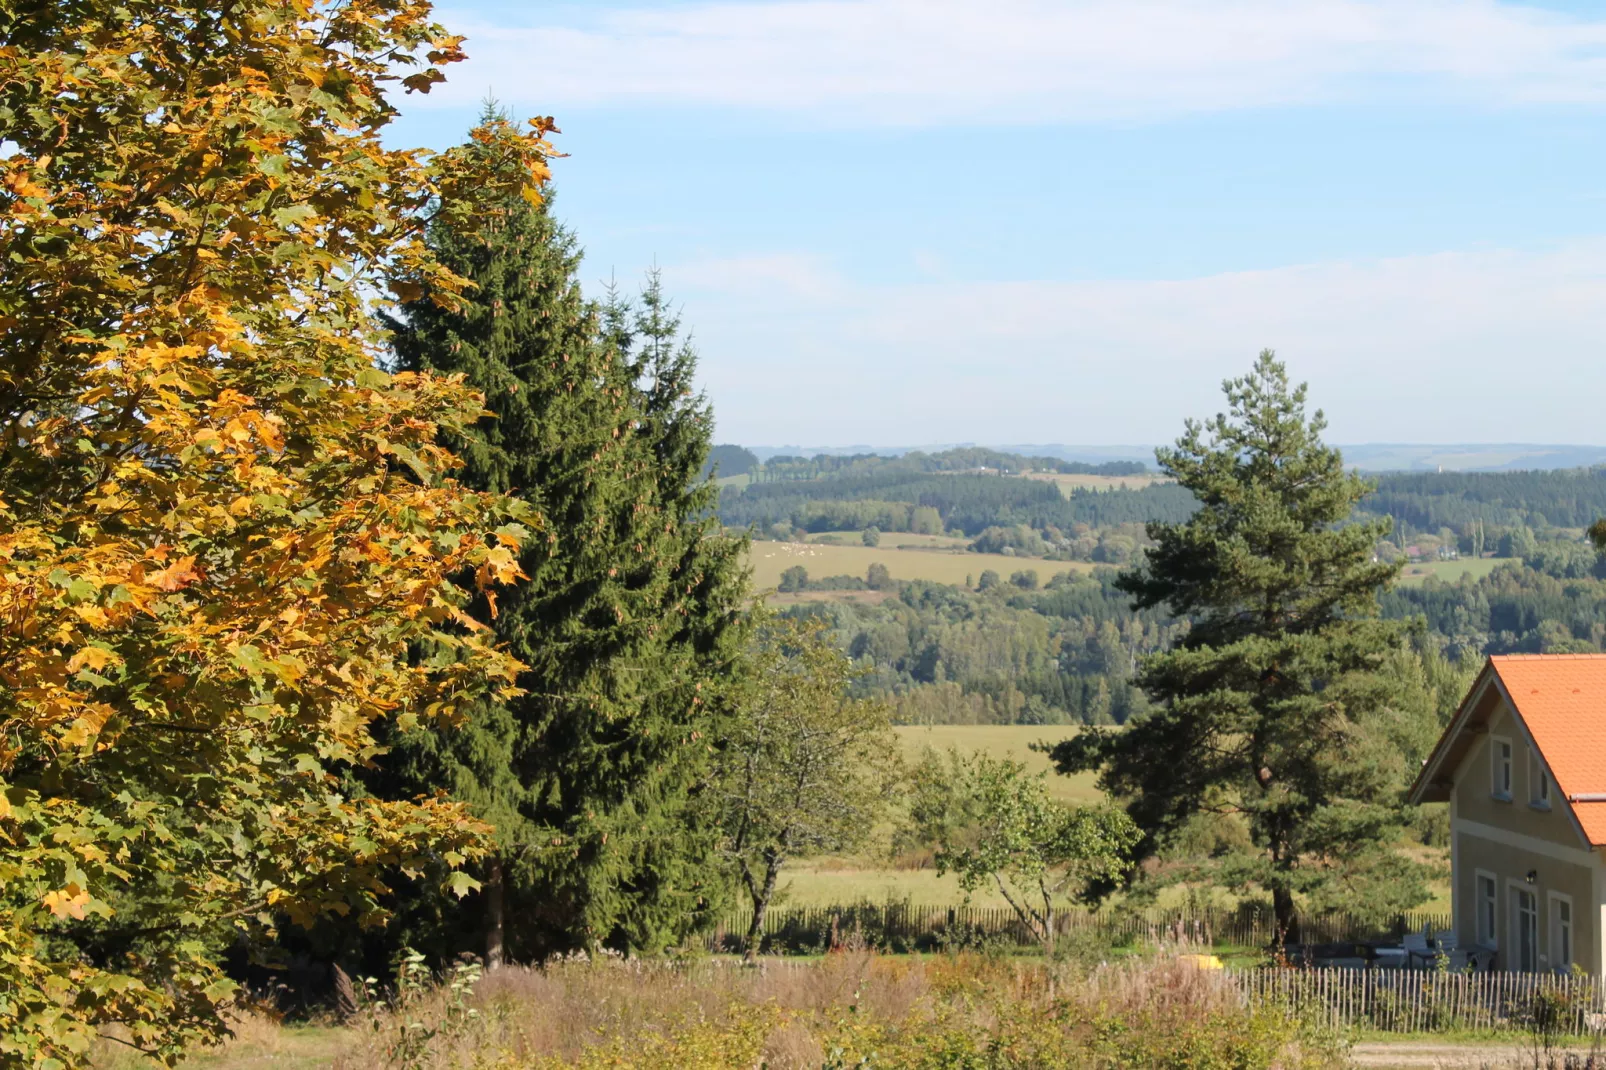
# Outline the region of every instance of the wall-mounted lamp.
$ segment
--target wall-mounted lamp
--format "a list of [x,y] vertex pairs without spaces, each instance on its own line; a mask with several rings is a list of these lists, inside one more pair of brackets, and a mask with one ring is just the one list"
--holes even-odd
[[1531,884],[1535,884],[1537,880],[1537,870],[1529,870],[1526,875],[1526,883]]

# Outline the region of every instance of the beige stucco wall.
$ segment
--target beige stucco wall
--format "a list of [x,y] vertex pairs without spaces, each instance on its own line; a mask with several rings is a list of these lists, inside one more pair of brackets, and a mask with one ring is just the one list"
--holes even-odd
[[[1489,824],[1565,846],[1586,847],[1563,802],[1552,785],[1551,810],[1542,810],[1530,806],[1529,746],[1521,728],[1505,706],[1504,699],[1497,699],[1499,707],[1492,711],[1488,732],[1479,737],[1455,774],[1457,817]],[[1495,738],[1508,739],[1512,745],[1513,765],[1512,799],[1508,802],[1496,799],[1491,792],[1491,753]]]
[[[1497,887],[1497,969],[1516,969],[1512,949],[1513,880],[1537,894],[1540,963],[1540,970],[1556,969],[1560,964],[1551,961],[1552,891],[1570,897],[1572,905],[1574,962],[1596,975],[1601,972],[1600,911],[1596,906],[1593,855],[1569,863],[1553,855],[1492,841],[1457,824],[1453,827],[1455,872],[1454,903],[1456,932],[1463,945],[1472,945],[1477,939],[1475,874],[1480,869],[1495,875]],[[1537,876],[1533,884],[1528,884],[1525,877],[1531,870]]]
[[[1551,957],[1552,892],[1568,896],[1572,903],[1574,962],[1597,975],[1603,970],[1600,853],[1589,850],[1553,786],[1549,811],[1530,806],[1529,745],[1520,725],[1497,693],[1487,732],[1479,737],[1456,771],[1451,806],[1453,883],[1452,904],[1456,933],[1465,946],[1476,942],[1476,871],[1492,872],[1497,882],[1497,969],[1516,968],[1510,956],[1514,881],[1537,893],[1540,969],[1556,969]],[[1496,737],[1512,743],[1513,771],[1511,801],[1496,798],[1492,793],[1491,750]],[[1537,876],[1531,886],[1525,879],[1530,871]]]

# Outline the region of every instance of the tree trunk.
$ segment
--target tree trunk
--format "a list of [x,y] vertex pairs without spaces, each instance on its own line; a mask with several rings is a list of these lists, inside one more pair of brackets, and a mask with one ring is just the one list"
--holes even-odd
[[1297,914],[1294,900],[1291,890],[1283,886],[1273,888],[1273,901],[1276,930],[1276,942],[1279,950],[1287,944],[1297,943],[1299,939]]
[[487,970],[494,970],[504,965],[505,912],[503,867],[500,857],[493,855],[490,859],[484,884],[486,915],[485,957]]
[[754,893],[750,885],[750,893],[753,897],[753,915],[745,943],[744,954],[744,963],[755,964],[763,935],[763,926],[768,907],[776,886],[781,865],[781,859],[773,857],[767,861],[764,882],[760,891]]

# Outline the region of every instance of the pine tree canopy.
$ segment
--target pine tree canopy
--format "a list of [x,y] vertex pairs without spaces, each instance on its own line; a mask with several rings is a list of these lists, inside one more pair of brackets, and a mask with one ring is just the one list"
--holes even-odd
[[[391,327],[401,367],[461,375],[485,396],[486,416],[452,446],[466,462],[458,477],[470,487],[511,492],[540,509],[549,522],[544,541],[527,547],[520,563],[529,580],[499,598],[478,597],[475,613],[528,669],[518,678],[523,697],[480,703],[465,730],[401,738],[373,788],[390,796],[443,787],[495,826],[508,906],[508,949],[517,958],[598,945],[650,951],[678,939],[724,899],[725,889],[709,861],[717,831],[696,818],[691,802],[704,780],[722,712],[721,675],[742,640],[746,584],[741,542],[723,536],[712,516],[715,490],[702,476],[712,432],[711,410],[692,385],[696,363],[654,273],[635,307],[611,294],[601,306],[584,298],[577,277],[581,252],[545,204],[520,204],[485,235],[450,225],[434,227],[428,242],[440,260],[472,284],[459,308],[447,310],[423,293]],[[478,924],[487,904],[470,899],[454,922],[459,943]]]
[[1055,748],[1061,770],[1096,768],[1145,834],[1142,853],[1157,856],[1191,824],[1226,813],[1246,826],[1251,845],[1228,851],[1211,867],[1213,880],[1271,893],[1280,925],[1290,930],[1299,902],[1379,909],[1420,900],[1420,875],[1392,851],[1405,815],[1400,801],[1416,729],[1392,700],[1383,664],[1401,647],[1400,625],[1377,619],[1376,597],[1393,580],[1398,566],[1373,561],[1372,549],[1389,522],[1350,523],[1355,504],[1372,486],[1344,469],[1340,452],[1322,443],[1323,414],[1306,415],[1306,387],[1291,388],[1283,365],[1263,351],[1250,374],[1224,384],[1230,410],[1205,424],[1189,421],[1175,446],[1157,451],[1159,466],[1196,496],[1201,508],[1187,522],[1149,525],[1155,545],[1144,564],[1118,581],[1140,608],[1163,606],[1192,625],[1178,645],[1143,662],[1137,680],[1157,706],[1124,731],[1085,735]]

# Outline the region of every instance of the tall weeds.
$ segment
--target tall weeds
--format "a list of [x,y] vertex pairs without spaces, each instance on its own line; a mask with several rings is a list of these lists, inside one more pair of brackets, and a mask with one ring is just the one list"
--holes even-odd
[[684,963],[572,959],[537,968],[504,968],[469,984],[462,970],[427,988],[415,984],[388,1003],[367,1005],[336,1070],[466,1070],[470,1068],[624,1070],[647,1068],[808,1070],[873,1066],[939,1070],[1147,1070],[1170,1067],[1204,1070],[1316,1070],[1343,1064],[1341,1044],[1280,1007],[1251,1010],[1223,979],[1168,956],[1093,969],[965,955],[918,959],[844,950],[815,963],[769,961],[754,970],[719,961]]

